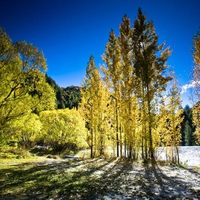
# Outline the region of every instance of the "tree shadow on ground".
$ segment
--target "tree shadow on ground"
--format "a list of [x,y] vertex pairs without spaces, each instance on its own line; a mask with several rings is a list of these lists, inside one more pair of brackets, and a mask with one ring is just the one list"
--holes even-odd
[[[58,163],[30,163],[12,166],[10,166],[0,169],[0,199],[82,199],[103,199],[107,197],[114,199],[140,199],[147,197],[150,199],[174,199],[188,196],[193,197],[197,197],[198,193],[192,193],[185,181],[180,179],[180,177],[169,175],[163,172],[162,168],[155,163],[152,163],[147,165],[137,162],[131,162],[127,160],[113,159],[109,160],[101,159],[90,159],[86,160],[69,160]],[[167,171],[170,172],[170,167]]]
[[[183,168],[181,166],[173,165],[159,165],[155,162],[151,162],[148,164],[144,165],[145,173],[144,177],[144,181],[148,182],[151,187],[144,187],[144,189],[150,196],[154,196],[154,199],[180,199],[184,198],[189,199],[199,199],[200,195],[199,191],[194,191],[191,187],[190,181],[193,181],[190,176],[195,176],[198,174],[198,180],[200,180],[200,174],[197,173],[196,172],[189,169]],[[188,174],[188,176],[186,179],[186,174]],[[162,169],[165,168],[165,170]]]

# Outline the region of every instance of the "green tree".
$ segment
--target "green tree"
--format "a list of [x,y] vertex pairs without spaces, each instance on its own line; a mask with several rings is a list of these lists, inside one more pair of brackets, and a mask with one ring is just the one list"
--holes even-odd
[[62,152],[66,150],[66,149],[70,150],[74,150],[78,148],[86,147],[85,138],[85,123],[79,112],[73,109],[72,110],[66,109],[61,109],[63,110],[44,111],[40,113],[40,119],[42,123],[42,130],[41,139],[43,139],[45,143],[46,144],[53,148],[54,151],[58,152]]
[[63,96],[63,89],[59,87],[56,83],[51,77],[46,74],[45,77],[46,75],[46,80],[48,84],[52,87],[56,95],[56,106],[57,104],[56,108],[60,109],[64,109],[65,107]]
[[65,102],[65,106],[70,109],[74,108],[78,109],[78,106],[81,100],[81,88],[77,86],[68,86],[70,87],[66,87],[64,90],[64,94],[63,95]]
[[13,122],[11,127],[10,130],[12,132],[11,137],[10,139],[16,141],[17,141],[19,146],[25,149],[29,149],[35,144],[37,140],[40,136],[42,125],[41,123],[38,115],[31,113],[28,114],[23,116],[19,119],[18,119],[14,122]]
[[77,86],[70,86],[65,88],[59,87],[53,79],[46,74],[46,79],[49,84],[54,90],[55,94],[56,92],[56,96],[57,108],[60,109],[68,108],[70,109],[74,108],[78,109],[78,104],[80,103],[81,97],[81,87]]
[[193,134],[195,130],[195,128],[193,122],[192,110],[187,104],[183,110],[183,116],[184,118],[181,125],[182,125],[181,131],[182,137],[182,145],[190,146],[194,144],[194,139]]
[[188,146],[192,146],[193,144],[192,129],[188,120],[187,120],[185,124],[184,132],[185,138],[185,145]]
[[0,89],[0,124],[1,134],[5,134],[0,138],[10,137],[9,129],[14,121],[32,112],[38,113],[39,112],[46,109],[54,109],[55,105],[55,95],[52,89],[47,85],[44,73],[46,70],[46,60],[43,55],[44,54],[31,44],[27,44],[26,42],[18,42],[13,44],[12,41],[6,33],[0,28]]
[[46,110],[54,110],[56,107],[56,98],[55,93],[52,87],[46,82],[45,75],[41,73],[41,74],[38,75],[38,80],[35,86],[33,91],[29,92],[31,95],[31,103],[32,101],[31,108],[32,112],[39,114],[39,112]]

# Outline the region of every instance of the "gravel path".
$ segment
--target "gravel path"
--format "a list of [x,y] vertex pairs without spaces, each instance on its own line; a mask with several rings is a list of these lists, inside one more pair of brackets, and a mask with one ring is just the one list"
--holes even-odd
[[[180,148],[179,146],[179,151],[180,163],[189,167],[193,167],[195,166],[200,167],[200,146],[181,146]],[[158,159],[161,160],[165,160],[166,158],[165,148],[158,148]]]
[[[96,171],[94,174],[100,178],[104,177],[105,171],[109,170],[109,176],[105,178],[104,192],[108,194],[102,195],[98,195],[90,199],[105,199],[103,200],[119,199],[123,200],[128,199],[163,199],[178,199],[176,200],[185,199],[192,199],[196,200],[200,199],[200,174],[192,169],[188,169],[175,166],[171,165],[166,166],[158,165],[144,165],[138,162],[130,165],[119,164],[110,166],[106,166],[104,170]],[[114,174],[117,176],[113,179]]]

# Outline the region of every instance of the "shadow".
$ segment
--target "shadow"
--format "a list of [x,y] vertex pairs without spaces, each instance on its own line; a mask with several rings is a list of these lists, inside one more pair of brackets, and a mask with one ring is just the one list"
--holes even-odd
[[[40,163],[29,163],[10,166],[7,166],[0,168],[0,199],[21,199],[25,200],[32,199],[85,199],[89,200],[102,199],[141,199],[145,198],[152,199],[181,199],[186,197],[199,199],[200,195],[198,191],[193,191],[190,184],[185,181],[178,172],[180,168],[176,166],[162,166],[156,163],[144,164],[140,162],[133,162],[128,160],[116,159],[112,159],[108,160],[102,159],[73,160],[69,159],[59,163],[57,162],[50,163],[46,162]],[[197,175],[200,181],[200,175],[196,172],[190,170],[184,169],[184,171],[197,177]]]
[[[148,181],[151,187],[144,187],[148,194],[152,196],[153,196],[154,193],[154,199],[175,199],[184,198],[186,197],[190,199],[199,199],[200,195],[200,191],[192,191],[192,186],[189,181],[193,182],[193,181],[192,177],[187,183],[187,179],[184,179],[185,175],[185,171],[187,171],[191,173],[187,176],[191,177],[192,173],[194,177],[197,173],[191,170],[187,169],[184,168],[184,171],[179,170],[183,169],[181,166],[173,165],[167,165],[165,162],[165,165],[159,165],[154,161],[155,162],[151,162],[148,164],[144,164],[145,175],[144,176],[144,181]],[[198,180],[200,180],[200,174],[198,174],[198,176]]]
[[[109,162],[103,160],[99,162],[99,159],[90,159],[82,161],[72,160],[66,161],[59,163],[51,163],[53,164],[43,163],[21,164],[19,165],[9,166],[5,169],[0,169],[0,199],[46,199],[51,198],[55,199],[59,198],[64,199],[68,199],[72,196],[76,196],[78,192],[84,197],[89,197],[83,193],[86,193],[90,195],[95,192],[94,188],[96,177],[90,177],[91,182],[88,181],[90,176],[96,171],[100,170],[112,161],[111,159]],[[81,166],[78,170],[77,168]]]

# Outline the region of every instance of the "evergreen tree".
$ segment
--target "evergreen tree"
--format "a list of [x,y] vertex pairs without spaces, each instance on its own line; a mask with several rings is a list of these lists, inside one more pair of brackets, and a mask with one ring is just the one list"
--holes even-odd
[[52,78],[46,74],[46,80],[49,85],[53,88],[56,95],[56,104],[58,109],[64,109],[65,107],[64,103],[63,102],[62,95],[63,97],[62,90],[63,92],[62,88],[60,88]]
[[81,87],[75,86],[70,86],[65,88],[59,87],[53,79],[46,74],[46,78],[47,82],[54,90],[56,94],[57,108],[60,109],[68,108],[70,109],[74,108],[78,109],[78,104],[80,103],[81,97],[81,91],[80,93]]
[[80,93],[81,88],[77,86],[68,86],[70,87],[65,87],[67,88],[63,89],[64,93],[63,97],[64,97],[65,106],[70,109],[74,108],[78,109],[78,104],[80,103],[81,97],[81,91]]
[[[187,145],[185,146],[189,145],[190,146],[194,144],[194,139],[193,134],[195,130],[195,128],[193,122],[192,110],[187,104],[183,110],[183,119],[184,117],[182,124],[181,123],[182,127],[181,129],[182,139],[182,145]],[[189,142],[188,140],[189,138]]]
[[193,145],[192,130],[192,129],[188,120],[187,120],[185,124],[184,132],[185,138],[184,137],[185,141],[185,145],[188,146],[192,146]]

